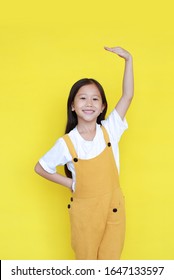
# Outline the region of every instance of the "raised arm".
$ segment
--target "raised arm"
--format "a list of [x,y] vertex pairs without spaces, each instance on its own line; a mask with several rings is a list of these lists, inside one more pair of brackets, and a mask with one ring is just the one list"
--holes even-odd
[[129,107],[133,97],[134,93],[134,86],[133,67],[133,61],[132,56],[129,52],[124,49],[120,47],[112,47],[114,48],[105,47],[105,50],[112,52],[116,54],[125,60],[125,64],[123,80],[122,87],[122,95],[120,99],[116,105],[115,108],[122,119],[124,118],[127,111]]

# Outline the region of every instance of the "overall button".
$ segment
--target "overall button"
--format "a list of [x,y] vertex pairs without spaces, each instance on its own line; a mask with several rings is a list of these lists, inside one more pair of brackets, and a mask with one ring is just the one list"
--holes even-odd
[[69,210],[71,207],[71,205],[69,203],[67,207],[68,207]]
[[111,143],[109,141],[107,145],[108,145],[109,148],[111,145]]
[[73,158],[74,162],[78,162],[78,158],[74,158],[74,160]]
[[70,201],[73,202],[73,197],[72,198],[71,196]]
[[117,213],[115,212],[117,212],[117,208],[113,208],[113,212]]

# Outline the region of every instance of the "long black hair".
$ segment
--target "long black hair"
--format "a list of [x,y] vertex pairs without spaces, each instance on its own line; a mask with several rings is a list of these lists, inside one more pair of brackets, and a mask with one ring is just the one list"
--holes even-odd
[[[72,111],[72,104],[76,95],[80,88],[86,85],[94,84],[98,89],[100,93],[102,100],[103,105],[105,106],[104,109],[100,115],[98,116],[97,121],[98,124],[101,124],[101,121],[105,119],[105,117],[107,110],[107,102],[104,90],[100,83],[94,79],[90,78],[83,78],[76,82],[72,87],[70,91],[67,103],[67,122],[66,126],[65,133],[69,133],[71,130],[75,128],[78,122],[76,113],[74,112],[76,111]],[[70,171],[68,170],[66,164],[65,167],[65,172],[67,176],[67,177],[72,178],[72,175]]]

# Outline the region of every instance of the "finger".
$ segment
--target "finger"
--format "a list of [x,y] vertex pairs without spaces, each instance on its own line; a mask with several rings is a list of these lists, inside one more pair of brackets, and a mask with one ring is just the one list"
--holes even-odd
[[104,47],[105,50],[109,51],[114,52],[114,49],[116,48]]

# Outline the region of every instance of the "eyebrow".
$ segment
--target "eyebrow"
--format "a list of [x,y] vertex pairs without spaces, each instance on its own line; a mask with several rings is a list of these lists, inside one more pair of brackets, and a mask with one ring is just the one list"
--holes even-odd
[[[77,93],[78,96],[86,95],[85,96],[88,94],[84,93]],[[95,97],[101,97],[101,95],[99,94],[95,94],[91,96]]]

